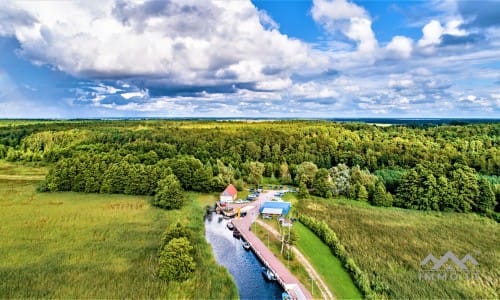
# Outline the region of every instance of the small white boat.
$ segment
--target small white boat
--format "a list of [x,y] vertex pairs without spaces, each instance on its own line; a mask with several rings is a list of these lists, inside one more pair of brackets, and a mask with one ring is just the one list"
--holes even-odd
[[246,250],[250,250],[251,248],[251,247],[250,243],[245,241],[245,242],[242,243],[244,249]]
[[270,281],[274,281],[277,280],[276,276],[270,269],[263,267],[262,273],[266,280]]

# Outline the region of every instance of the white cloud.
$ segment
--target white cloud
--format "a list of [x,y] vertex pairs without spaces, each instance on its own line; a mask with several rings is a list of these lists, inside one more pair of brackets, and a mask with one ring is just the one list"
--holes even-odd
[[281,78],[271,80],[258,82],[255,87],[260,90],[266,90],[270,91],[277,90],[282,90],[291,86],[293,81],[289,78],[285,78],[283,79]]
[[439,21],[435,20],[432,20],[424,26],[422,30],[423,34],[422,38],[417,42],[420,47],[424,47],[436,45],[440,43],[442,34],[444,33],[444,29],[441,25]]
[[413,80],[409,79],[390,79],[388,83],[388,86],[391,88],[409,88],[414,86],[414,84]]
[[446,22],[444,28],[441,23],[437,20],[432,20],[425,25],[422,30],[422,38],[418,41],[418,45],[425,54],[432,54],[435,50],[435,46],[441,44],[443,35],[448,35],[456,37],[462,37],[468,34],[466,30],[459,28],[463,24],[463,20],[459,18],[453,18]]
[[145,98],[149,97],[149,93],[147,91],[143,90],[142,91],[134,92],[129,92],[120,94],[120,96],[127,100],[133,98],[137,97],[138,98]]
[[[289,38],[277,31],[277,24],[264,12],[259,10],[249,1],[170,1],[118,2],[107,0],[98,2],[56,1],[15,1],[16,11],[33,17],[35,24],[18,24],[11,30],[20,43],[23,55],[36,63],[51,65],[62,71],[78,76],[103,78],[121,76],[151,77],[160,78],[171,84],[211,85],[215,84],[246,81],[251,82],[266,82],[278,79],[298,71],[315,69],[326,62],[325,58],[301,41]],[[278,65],[283,70],[279,74],[263,74],[262,69]]]
[[413,40],[407,37],[403,36],[395,36],[391,41],[386,47],[387,55],[389,57],[403,58],[405,59],[410,57],[412,53],[413,49]]
[[339,31],[351,40],[357,43],[358,54],[361,54],[362,58],[369,58],[374,55],[378,48],[378,43],[371,27],[371,20],[367,12],[361,7],[345,0],[335,0],[331,1],[325,0],[314,0],[311,12],[313,19],[327,30],[332,33]]
[[342,20],[354,18],[363,18],[367,16],[366,11],[361,7],[353,3],[343,0],[335,0],[331,1],[325,0],[313,0],[313,6],[311,12],[314,19],[318,22],[326,24],[333,24],[330,22],[337,20]]

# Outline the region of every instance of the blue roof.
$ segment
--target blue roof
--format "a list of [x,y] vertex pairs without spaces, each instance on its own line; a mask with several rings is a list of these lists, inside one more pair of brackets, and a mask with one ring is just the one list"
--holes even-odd
[[270,202],[265,202],[261,205],[260,210],[261,214],[264,208],[275,208],[282,209],[283,211],[283,215],[289,214],[288,213],[291,207],[291,203],[290,202],[272,201],[268,201]]

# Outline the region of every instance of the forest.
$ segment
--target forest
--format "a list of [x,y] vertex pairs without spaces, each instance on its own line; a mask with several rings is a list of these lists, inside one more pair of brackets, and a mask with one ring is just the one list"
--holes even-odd
[[185,191],[220,191],[231,182],[241,189],[247,184],[258,185],[266,178],[268,182],[298,186],[301,199],[313,195],[328,198],[340,196],[378,206],[395,206],[409,209],[464,212],[476,212],[498,220],[500,189],[500,152],[499,147],[500,123],[408,126],[404,125],[381,126],[359,123],[338,123],[326,121],[191,121],[187,120],[60,121],[0,123],[0,159],[49,166],[49,174],[39,187],[39,191],[70,191],[94,193],[164,196],[165,187],[173,185]]

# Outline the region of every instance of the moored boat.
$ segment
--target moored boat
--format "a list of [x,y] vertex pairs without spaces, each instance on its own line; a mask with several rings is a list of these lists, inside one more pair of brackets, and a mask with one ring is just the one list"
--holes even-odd
[[242,243],[244,249],[246,250],[250,250],[251,248],[251,246],[249,242],[245,241],[244,243],[243,241],[243,245]]
[[234,230],[234,224],[233,226],[232,222],[228,222],[226,226],[229,230]]
[[237,238],[238,240],[241,236],[241,233],[237,230],[239,229],[234,228],[233,233],[233,237]]
[[265,279],[269,281],[273,281],[277,280],[276,275],[269,269],[263,266],[262,273]]

